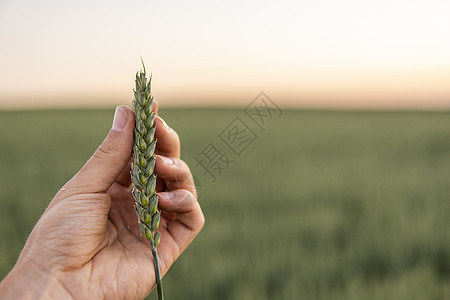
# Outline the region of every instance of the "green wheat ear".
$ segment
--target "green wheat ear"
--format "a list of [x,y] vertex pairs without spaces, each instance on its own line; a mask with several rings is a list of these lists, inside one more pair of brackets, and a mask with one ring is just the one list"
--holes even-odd
[[160,240],[160,233],[156,231],[158,229],[160,220],[160,211],[158,211],[158,197],[156,193],[156,174],[154,174],[155,162],[155,151],[156,145],[154,120],[156,114],[152,111],[153,107],[153,97],[151,94],[151,75],[148,79],[143,61],[143,70],[136,73],[133,105],[135,114],[135,121],[133,151],[133,160],[131,169],[132,185],[131,191],[135,200],[135,208],[138,219],[139,228],[142,236],[149,240],[151,247],[154,260],[158,295],[158,299],[163,299],[158,257],[156,248]]

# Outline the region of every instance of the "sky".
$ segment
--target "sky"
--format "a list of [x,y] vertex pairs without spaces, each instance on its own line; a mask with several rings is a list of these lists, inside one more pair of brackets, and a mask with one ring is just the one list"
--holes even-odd
[[110,107],[131,102],[135,73],[141,68],[140,61],[141,56],[153,76],[153,94],[162,106],[221,105],[245,106],[262,91],[282,107],[449,109],[450,105],[450,5],[449,0],[388,0],[368,1],[364,0],[244,1],[148,1],[99,1],[0,0],[0,109],[47,107]]

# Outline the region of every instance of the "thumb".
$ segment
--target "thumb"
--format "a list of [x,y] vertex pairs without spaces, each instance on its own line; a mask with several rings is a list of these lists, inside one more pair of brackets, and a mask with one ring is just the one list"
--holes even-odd
[[107,136],[92,156],[80,170],[64,187],[70,193],[99,193],[106,192],[127,165],[131,157],[133,139],[134,117],[134,113],[128,106],[118,106],[115,111],[112,127]]

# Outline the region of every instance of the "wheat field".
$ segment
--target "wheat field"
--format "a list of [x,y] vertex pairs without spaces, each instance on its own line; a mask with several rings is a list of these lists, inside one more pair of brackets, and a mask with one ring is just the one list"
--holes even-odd
[[[314,111],[286,110],[284,114],[267,122],[262,130],[238,109],[164,109],[163,103],[159,113],[180,135],[182,142],[182,158],[188,162],[195,176],[206,221],[204,230],[163,279],[166,299],[409,299],[450,299],[450,112],[416,112]],[[113,109],[107,110],[67,110],[0,112],[0,278],[4,277],[13,265],[33,225],[58,189],[82,166],[105,136],[112,121]],[[238,116],[256,136],[235,152],[224,143],[223,136]],[[202,168],[198,159],[212,142],[229,159],[224,170],[214,170],[215,179]]]

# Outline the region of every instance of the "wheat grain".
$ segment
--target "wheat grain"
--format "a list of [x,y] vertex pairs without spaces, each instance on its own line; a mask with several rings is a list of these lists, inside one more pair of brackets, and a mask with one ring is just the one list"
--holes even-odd
[[152,111],[153,107],[153,97],[151,93],[151,77],[147,78],[146,70],[143,63],[143,70],[136,73],[133,105],[135,114],[135,121],[133,151],[133,161],[131,169],[132,185],[131,191],[135,201],[135,208],[138,219],[138,223],[141,235],[150,241],[151,249],[153,255],[155,268],[158,295],[158,299],[163,299],[162,287],[160,277],[159,262],[156,248],[160,241],[160,233],[156,231],[158,229],[160,220],[160,213],[158,210],[158,197],[156,193],[156,174],[154,174],[155,162],[155,151],[156,145],[154,120],[156,114]]

